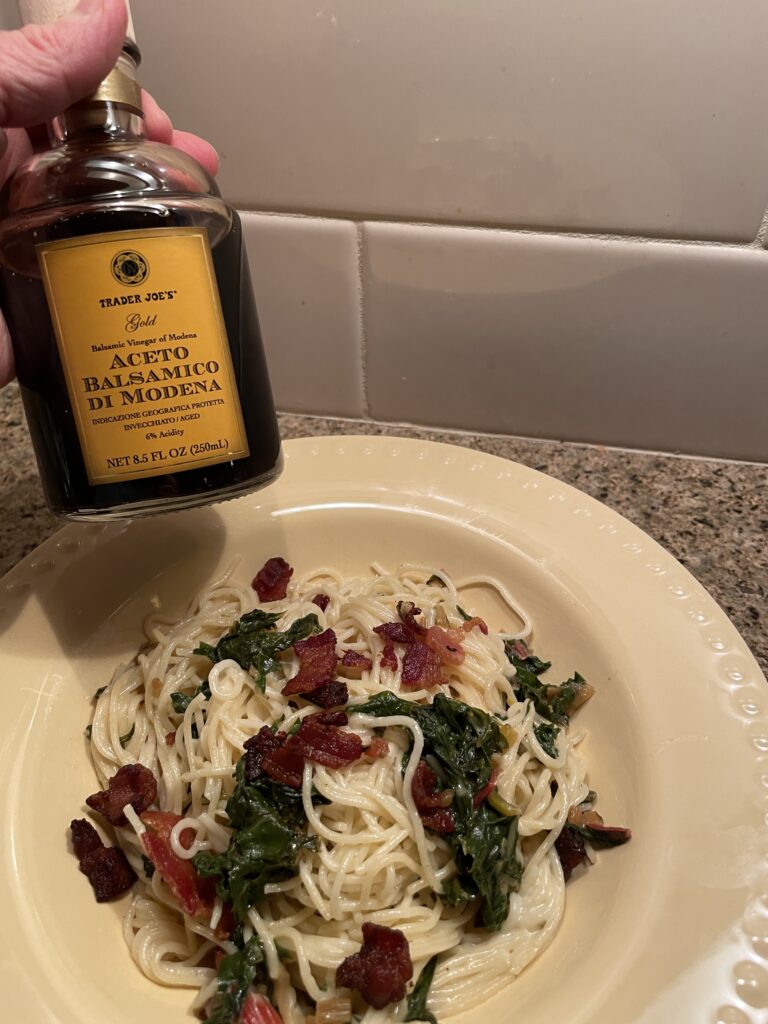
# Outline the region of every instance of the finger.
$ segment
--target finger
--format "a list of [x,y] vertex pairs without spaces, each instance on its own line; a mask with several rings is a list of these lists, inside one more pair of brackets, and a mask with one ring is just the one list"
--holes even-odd
[[114,66],[123,44],[127,22],[127,12],[124,0],[81,0],[73,12],[50,24],[29,25],[19,30],[0,32],[0,125],[29,126],[49,119],[92,92]]
[[5,145],[4,151],[0,146],[1,155],[0,160],[0,185],[7,180],[11,175],[32,152],[32,146],[27,132],[23,129],[10,129],[5,133],[0,133],[4,137]]
[[174,130],[172,136],[172,145],[193,157],[212,176],[216,176],[219,166],[219,158],[216,150],[205,140],[191,133]]
[[151,140],[169,145],[172,144],[173,130],[170,118],[160,107],[151,95],[146,90],[142,90],[142,104],[144,112],[146,133]]
[[6,325],[1,312],[0,315],[0,387],[3,387],[12,380],[15,375],[14,359],[10,339]]
[[172,145],[194,157],[211,175],[215,176],[218,170],[219,160],[216,150],[208,143],[194,134],[174,130],[170,118],[149,93],[142,89],[142,102],[144,111],[147,136],[154,141]]

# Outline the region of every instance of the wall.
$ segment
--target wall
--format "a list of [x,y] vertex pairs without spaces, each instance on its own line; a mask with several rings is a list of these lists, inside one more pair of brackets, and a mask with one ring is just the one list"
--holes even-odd
[[134,21],[144,55],[142,78],[179,123],[208,137],[221,150],[221,188],[242,211],[278,403],[284,409],[394,420],[768,461],[768,343],[768,259],[759,233],[768,197],[768,140],[764,60],[768,7],[763,0],[547,0],[239,0],[133,0]]

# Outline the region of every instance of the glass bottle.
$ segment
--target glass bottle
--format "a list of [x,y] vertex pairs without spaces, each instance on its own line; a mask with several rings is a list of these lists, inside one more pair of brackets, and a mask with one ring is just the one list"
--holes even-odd
[[268,483],[281,469],[280,442],[239,217],[221,198],[215,181],[190,155],[146,139],[140,89],[135,78],[139,50],[128,40],[116,66],[94,95],[63,112],[50,126],[51,149],[26,161],[4,190],[0,228],[0,297],[13,342],[17,374],[46,497],[53,511],[74,518],[101,519],[149,514],[230,498]]

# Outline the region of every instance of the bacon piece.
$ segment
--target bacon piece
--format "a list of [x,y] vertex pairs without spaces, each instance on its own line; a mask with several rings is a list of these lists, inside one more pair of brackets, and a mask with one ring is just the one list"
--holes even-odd
[[326,708],[331,708],[344,705],[348,702],[349,696],[349,692],[346,683],[339,681],[335,681],[326,683],[310,693],[306,694],[306,699],[319,706]]
[[383,668],[387,668],[393,671],[397,671],[398,667],[398,661],[394,646],[391,640],[385,640],[384,646],[379,665]]
[[281,557],[273,557],[267,561],[254,578],[251,585],[256,591],[261,602],[268,602],[280,600],[286,597],[288,584],[294,569]]
[[85,819],[75,819],[70,824],[70,828],[74,852],[78,860],[80,869],[87,877],[93,889],[97,902],[106,902],[121,895],[131,887],[136,879],[136,875],[127,860],[122,850],[116,847],[109,847],[104,844],[95,828]]
[[385,757],[389,752],[389,743],[381,737],[374,737],[371,741],[365,752],[366,756],[372,759],[377,759]]
[[584,837],[575,829],[566,826],[555,841],[555,846],[563,871],[565,881],[569,880],[574,869],[587,859],[586,849]]
[[[309,716],[303,720],[300,728],[294,738],[304,757],[327,767],[338,768],[352,763],[361,757],[363,750],[362,739],[356,734],[342,731],[337,726],[343,713],[326,712],[317,716]],[[335,718],[330,721],[330,716],[335,714]]]
[[462,628],[465,633],[469,633],[473,628],[477,627],[484,635],[488,635],[488,626],[482,618],[475,616],[464,622]]
[[399,1002],[405,997],[407,982],[414,976],[407,938],[400,930],[365,922],[362,927],[363,943],[360,952],[347,957],[336,970],[336,985],[357,989],[368,1004],[380,1010],[390,1004]]
[[493,790],[499,774],[499,768],[495,767],[492,771],[491,775],[487,784],[479,790],[476,793],[473,798],[473,807],[478,808],[487,798]]
[[388,622],[375,627],[373,631],[380,636],[386,641],[397,643],[408,644],[413,643],[416,638],[416,634],[407,623],[401,622]]
[[[195,870],[192,860],[180,858],[172,849],[171,832],[183,817],[169,812],[146,811],[139,816],[146,829],[141,836],[141,842],[145,852],[174,896],[183,912],[191,917],[208,918],[212,912],[215,893],[214,879],[200,877]],[[190,828],[182,830],[180,844],[187,850],[194,840],[194,830]]]
[[433,626],[427,630],[425,641],[427,647],[438,655],[443,665],[459,665],[464,661],[465,653],[461,642],[465,635],[463,629],[444,629],[438,626]]
[[165,742],[167,746],[173,746],[175,742],[176,736],[176,731],[171,731],[166,734],[165,738]]
[[336,652],[336,633],[331,629],[327,629],[322,633],[313,635],[294,644],[294,648],[300,664],[299,672],[283,687],[282,694],[286,696],[312,692],[331,681],[336,668],[337,659]]
[[400,601],[397,606],[398,615],[402,622],[411,629],[415,637],[423,637],[426,633],[426,628],[420,624],[416,622],[415,616],[421,614],[421,609],[415,606],[414,602],[408,601]]
[[108,788],[90,796],[85,801],[87,805],[100,814],[113,825],[118,826],[127,825],[127,820],[123,812],[124,807],[129,804],[137,814],[141,813],[157,800],[157,782],[152,772],[143,765],[136,763],[122,766],[108,782]]
[[305,759],[302,753],[292,742],[292,737],[283,747],[266,755],[262,763],[263,770],[272,780],[299,790],[302,786],[304,763]]
[[347,724],[348,718],[344,711],[325,711],[304,718],[296,734],[288,739],[281,748],[267,754],[262,761],[263,770],[273,779],[294,788],[301,788],[305,760],[310,760],[328,767],[337,768],[353,763],[363,755],[362,739],[354,733],[344,732],[339,726]]
[[441,669],[441,658],[423,643],[414,643],[408,646],[403,657],[402,672],[402,685],[414,687],[418,686],[431,687],[445,682]]
[[423,824],[434,831],[445,833],[452,833],[455,829],[455,819],[449,807],[453,800],[454,794],[452,790],[437,791],[437,776],[424,759],[420,760],[414,773],[411,789],[415,805]]
[[244,746],[246,759],[244,773],[245,782],[250,784],[254,782],[264,773],[262,765],[265,757],[271,752],[278,750],[285,742],[288,736],[283,732],[273,732],[271,728],[265,725],[256,734],[245,741]]
[[321,611],[325,611],[330,603],[330,598],[326,593],[320,592],[311,600]]
[[338,726],[342,726],[348,724],[348,716],[346,712],[341,710],[327,710],[308,717],[323,725]]
[[247,997],[242,1008],[238,1024],[283,1024],[280,1014],[266,996],[255,992],[250,992]]
[[344,652],[340,665],[341,671],[345,674],[354,678],[361,678],[363,672],[372,669],[372,660],[371,658],[356,651],[349,649]]

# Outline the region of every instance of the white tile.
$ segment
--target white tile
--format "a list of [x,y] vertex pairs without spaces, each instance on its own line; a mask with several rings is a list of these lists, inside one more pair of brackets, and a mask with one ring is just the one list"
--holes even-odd
[[433,220],[725,240],[751,240],[756,234],[768,196],[768,133],[765,129],[765,41],[768,37],[768,5],[762,0],[647,0],[643,3],[588,0],[326,0],[321,4],[280,0],[184,0],[184,4],[133,0],[134,19],[145,59],[141,75],[181,126],[202,132],[222,150],[222,189],[242,208],[395,216],[403,220]]
[[357,232],[353,223],[307,218],[256,215],[241,214],[263,337],[276,404],[279,410],[357,416],[364,414],[361,350]]
[[364,227],[364,309],[369,403],[373,417],[497,432],[768,461],[768,404],[764,396],[768,379],[768,254],[762,251],[710,246],[609,241],[468,229],[369,224]]

